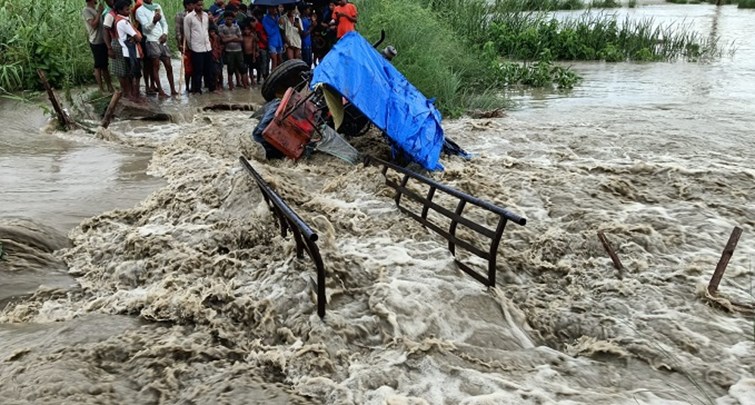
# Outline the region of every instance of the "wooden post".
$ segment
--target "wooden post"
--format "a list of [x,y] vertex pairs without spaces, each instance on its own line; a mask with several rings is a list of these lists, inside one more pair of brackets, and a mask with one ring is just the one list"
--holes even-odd
[[116,91],[113,95],[107,108],[101,124],[102,128],[108,128],[113,117],[114,110],[118,103],[122,95],[122,91]]
[[63,129],[66,130],[72,129],[78,127],[70,118],[67,113],[63,110],[48,81],[47,81],[45,73],[40,69],[38,69],[37,72],[44,87],[47,93],[54,110],[57,116],[57,118]]
[[618,257],[609,243],[606,237],[602,231],[598,231],[597,234],[600,241],[613,262],[614,266],[618,271],[618,278],[623,280],[623,266]]
[[742,233],[742,229],[738,227],[735,227],[732,232],[728,241],[723,251],[720,259],[708,286],[708,291],[710,295],[715,295],[717,291],[725,271],[736,247],[739,239]]

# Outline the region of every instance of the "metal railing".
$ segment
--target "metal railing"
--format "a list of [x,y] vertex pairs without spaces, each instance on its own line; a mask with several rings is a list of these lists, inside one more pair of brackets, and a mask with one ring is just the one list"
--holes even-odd
[[298,258],[302,258],[304,249],[314,262],[317,270],[317,313],[321,319],[325,316],[326,298],[324,265],[318,248],[315,242],[318,240],[318,236],[285,202],[269,185],[242,155],[239,159],[242,165],[255,180],[269,208],[278,219],[282,237],[286,238],[288,229],[293,234],[296,245],[296,253]]
[[[526,225],[526,219],[505,209],[445,185],[414,172],[386,161],[367,155],[365,159],[365,164],[383,165],[382,173],[386,180],[386,185],[396,190],[394,200],[399,209],[419,222],[424,226],[438,233],[448,241],[448,248],[453,255],[458,266],[466,273],[487,286],[495,286],[496,280],[496,270],[497,252],[506,224],[510,221],[522,226]],[[494,230],[477,223],[463,216],[464,210],[468,203],[495,214],[499,217],[497,225]],[[456,253],[456,246],[463,248],[468,252],[488,261],[487,277],[479,273],[460,261]],[[491,240],[488,251],[476,247],[470,242],[459,237],[456,232],[459,224]],[[459,199],[454,212],[432,201],[438,191]],[[428,214],[431,209],[435,212],[451,220],[448,230],[442,228],[428,219]],[[424,197],[406,187],[410,179],[416,180],[430,187],[428,191]],[[402,195],[422,206],[422,212],[418,214],[401,205]],[[388,169],[404,175],[399,184],[388,177]]]

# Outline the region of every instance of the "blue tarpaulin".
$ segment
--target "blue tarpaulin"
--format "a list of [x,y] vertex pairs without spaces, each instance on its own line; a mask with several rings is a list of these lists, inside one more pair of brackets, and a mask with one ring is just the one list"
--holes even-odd
[[429,170],[444,170],[439,160],[444,143],[444,136],[441,124],[441,114],[430,101],[418,90],[366,40],[356,32],[350,32],[340,39],[315,69],[311,83],[313,89],[320,84],[326,84],[338,92],[361,111],[373,124],[384,132],[394,141],[394,145],[410,156],[413,160]]

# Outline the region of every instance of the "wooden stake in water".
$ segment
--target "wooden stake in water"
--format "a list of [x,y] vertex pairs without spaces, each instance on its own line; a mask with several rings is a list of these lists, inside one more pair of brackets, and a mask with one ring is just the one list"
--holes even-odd
[[100,125],[104,128],[108,128],[113,117],[114,110],[118,103],[122,95],[122,91],[116,91],[113,95]]
[[710,295],[714,295],[717,291],[725,271],[736,247],[739,239],[742,233],[742,229],[738,227],[735,227],[732,232],[728,241],[723,251],[717,266],[708,286],[708,291]]
[[623,280],[623,272],[624,268],[620,260],[611,246],[603,232],[604,231],[598,231],[597,233],[600,240],[604,248],[607,252],[613,262],[614,266],[618,271],[618,278]]
[[57,119],[61,125],[64,130],[68,130],[78,127],[63,109],[52,89],[46,77],[45,72],[38,68],[37,72],[40,79],[48,95],[50,101],[57,116]]

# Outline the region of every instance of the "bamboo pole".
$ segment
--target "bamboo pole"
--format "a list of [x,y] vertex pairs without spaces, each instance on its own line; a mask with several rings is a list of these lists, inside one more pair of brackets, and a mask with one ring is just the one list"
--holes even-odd
[[63,109],[52,89],[46,77],[45,72],[38,68],[37,70],[38,75],[47,93],[49,99],[52,105],[57,117],[57,119],[64,130],[69,130],[77,127],[77,126]]
[[122,95],[122,91],[116,91],[113,95],[107,108],[101,124],[102,128],[108,128],[113,117],[114,111]]
[[736,247],[739,239],[742,233],[742,229],[738,227],[735,227],[732,232],[714,272],[708,286],[708,291],[710,295],[715,295],[717,291],[725,271]]
[[598,231],[597,233],[598,237],[604,248],[610,257],[615,267],[618,271],[618,278],[623,280],[623,269],[624,271],[623,265],[608,241],[603,231]]

